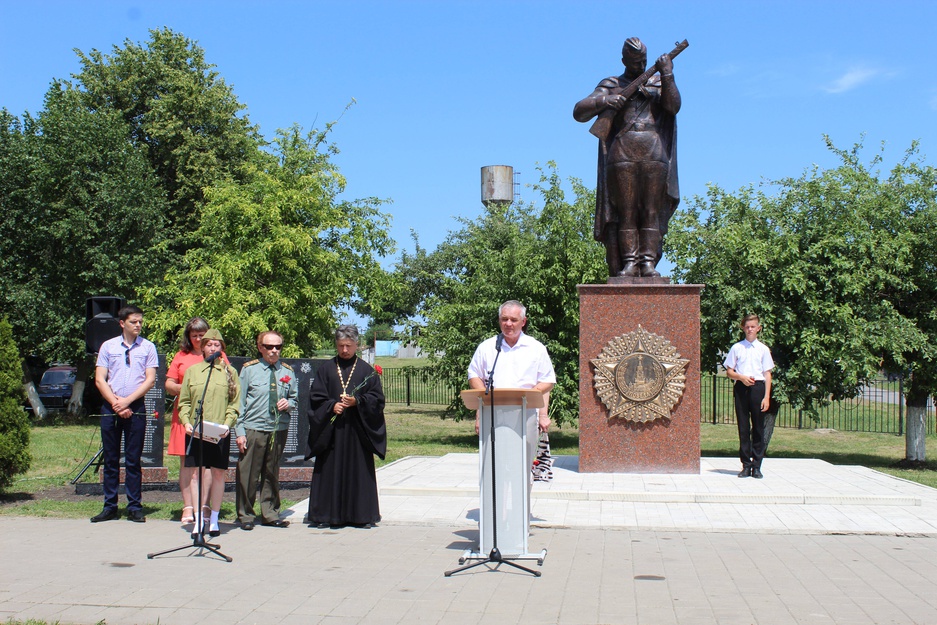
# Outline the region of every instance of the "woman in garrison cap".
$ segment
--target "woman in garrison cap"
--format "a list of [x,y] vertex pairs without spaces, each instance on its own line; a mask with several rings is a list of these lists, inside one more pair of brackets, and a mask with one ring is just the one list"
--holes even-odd
[[[224,342],[221,333],[215,329],[209,329],[202,338],[201,346],[203,362],[189,367],[184,376],[178,402],[179,406],[179,418],[186,430],[187,451],[185,465],[191,467],[202,466],[201,513],[193,533],[204,532],[204,527],[207,523],[209,536],[218,536],[220,532],[218,520],[225,484],[225,472],[228,467],[231,441],[230,428],[234,426],[239,412],[240,387],[237,372],[221,358]],[[217,443],[204,442],[192,436],[197,426],[199,401],[204,396],[201,415],[204,422],[217,424],[222,427],[221,439]],[[192,481],[192,501],[198,501],[198,471],[193,471],[196,475]]]

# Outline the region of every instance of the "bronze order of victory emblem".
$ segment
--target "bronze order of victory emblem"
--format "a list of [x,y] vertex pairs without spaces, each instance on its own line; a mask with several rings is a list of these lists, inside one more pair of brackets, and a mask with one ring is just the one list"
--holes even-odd
[[646,331],[639,325],[637,330],[615,338],[608,343],[597,358],[590,360],[595,369],[594,386],[599,397],[608,410],[608,419],[618,418],[641,423],[650,422],[660,418],[669,419],[674,408],[681,398],[685,389],[687,367],[690,360],[683,359],[670,342],[666,338]]

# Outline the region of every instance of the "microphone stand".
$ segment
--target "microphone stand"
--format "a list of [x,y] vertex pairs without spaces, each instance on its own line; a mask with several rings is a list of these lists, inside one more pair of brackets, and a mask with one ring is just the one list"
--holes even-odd
[[[215,357],[208,361],[209,371],[203,391],[196,408],[196,417],[198,421],[198,435],[199,443],[197,453],[198,466],[197,483],[197,493],[199,509],[199,515],[197,515],[197,528],[191,533],[192,543],[158,552],[148,554],[146,558],[151,559],[159,556],[186,549],[199,549],[197,555],[204,555],[205,550],[215,554],[228,562],[232,562],[232,558],[222,553],[219,549],[220,545],[207,542],[205,538],[205,530],[204,507],[202,503],[202,493],[204,464],[203,459],[204,431],[203,404],[214,368],[214,361],[220,356],[220,352],[214,355]],[[191,435],[188,452],[196,438]]]
[[[498,548],[497,527],[497,497],[495,435],[494,410],[495,402],[495,392],[493,380],[493,375],[501,350],[501,346],[503,339],[503,334],[499,334],[496,344],[497,353],[486,382],[485,394],[489,396],[489,441],[490,439],[492,510],[491,516],[492,522],[492,548],[487,558],[480,558],[475,562],[445,572],[444,576],[449,577],[455,573],[461,572],[481,565],[490,563],[495,564],[495,570],[502,563],[532,574],[536,577],[541,577],[541,572],[522,566],[503,556]],[[467,557],[460,558],[460,564],[464,563]],[[481,543],[481,535],[478,542]]]
[[101,467],[103,460],[103,447],[100,447],[96,454],[88,461],[76,476],[76,477],[69,482],[73,485],[77,484],[88,469],[94,465],[94,471],[97,472]]

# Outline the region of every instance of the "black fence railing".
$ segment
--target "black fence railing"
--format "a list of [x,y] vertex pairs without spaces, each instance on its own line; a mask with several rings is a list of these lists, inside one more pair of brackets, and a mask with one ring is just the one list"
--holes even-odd
[[[857,398],[836,401],[818,410],[819,420],[813,418],[802,411],[794,409],[788,404],[781,404],[774,427],[809,429],[827,428],[845,431],[904,434],[906,425],[904,386],[903,379],[890,380],[880,379],[867,386]],[[736,423],[732,388],[734,382],[726,377],[703,374],[701,381],[701,423]],[[935,424],[933,398],[928,399],[926,430],[929,434],[935,432]]]
[[382,381],[386,403],[448,405],[457,395],[460,389],[454,388],[444,381],[434,376],[431,369],[418,367],[405,367],[401,368],[383,368]]
[[[808,429],[827,428],[845,431],[904,434],[906,426],[904,384],[902,379],[890,380],[880,379],[865,388],[858,398],[833,402],[819,410],[819,421],[787,404],[782,404],[775,421],[775,427]],[[387,403],[448,405],[464,387],[455,388],[435,376],[430,368],[411,367],[393,368],[383,368],[382,382]],[[701,381],[701,422],[717,424],[734,424],[736,420],[732,387],[733,381],[723,376],[703,374]],[[928,402],[926,430],[929,434],[937,431],[932,397]]]

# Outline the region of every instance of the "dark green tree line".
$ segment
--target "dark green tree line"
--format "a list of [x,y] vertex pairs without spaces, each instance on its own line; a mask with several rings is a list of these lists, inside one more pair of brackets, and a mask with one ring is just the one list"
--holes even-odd
[[380,269],[377,259],[394,251],[388,232],[389,218],[379,210],[380,200],[340,201],[338,197],[346,182],[329,158],[335,148],[326,143],[327,130],[303,135],[298,127],[279,132],[272,155],[265,155],[249,167],[243,182],[226,181],[206,189],[206,200],[194,238],[200,245],[187,251],[181,263],[170,268],[161,282],[145,291],[151,335],[163,344],[170,344],[188,319],[197,314],[206,317],[226,337],[229,354],[253,354],[257,349],[253,338],[262,330],[274,328],[284,335],[286,357],[307,354],[327,344],[341,307],[349,305],[360,284]]
[[[937,192],[933,168],[920,161],[914,145],[888,174],[880,174],[881,153],[864,164],[861,145],[842,151],[826,141],[841,164],[828,170],[815,167],[798,178],[783,179],[758,190],[748,186],[732,194],[712,185],[706,197],[697,197],[675,216],[666,243],[666,253],[675,265],[674,275],[680,282],[706,284],[701,301],[702,368],[714,373],[728,347],[739,338],[738,322],[745,312],[761,314],[765,342],[771,346],[776,362],[776,387],[778,397],[810,412],[832,400],[854,396],[882,370],[909,375],[908,400],[909,436],[918,423],[923,444],[923,412],[927,396],[937,391],[937,330],[933,303],[937,297],[937,275],[934,271]],[[923,459],[923,453],[909,450],[909,459]]]
[[[579,394],[579,302],[576,284],[604,281],[607,273],[602,246],[592,239],[593,194],[577,180],[571,180],[575,199],[567,202],[556,167],[551,163],[534,186],[542,201],[542,208],[526,203],[488,207],[478,220],[462,220],[462,228],[451,233],[443,244],[430,254],[418,247],[414,254],[406,255],[396,269],[405,293],[419,295],[415,308],[417,322],[410,326],[417,343],[432,361],[437,373],[457,388],[467,388],[467,366],[479,342],[498,332],[497,309],[504,300],[517,299],[526,306],[529,322],[526,331],[546,345],[556,370],[558,383],[551,396],[551,417],[558,423],[572,423],[578,418]],[[458,398],[454,398],[449,413],[459,413]]]
[[14,341],[12,328],[6,319],[0,318],[0,491],[12,484],[15,476],[27,472],[31,463],[31,457],[29,453],[29,425],[27,417],[21,406],[23,391],[21,380],[20,358]]
[[77,51],[83,68],[69,80],[53,80],[40,113],[16,116],[3,109],[0,118],[0,304],[14,326],[14,335],[21,350],[51,360],[79,361],[84,353],[85,300],[92,295],[114,295],[147,306],[147,331],[166,351],[174,348],[177,333],[189,316],[200,314],[229,334],[232,350],[253,353],[253,335],[272,325],[288,336],[292,356],[317,347],[330,330],[339,309],[355,300],[372,275],[380,273],[376,259],[394,249],[378,199],[341,200],[346,182],[329,158],[338,150],[325,140],[330,127],[304,135],[296,128],[280,132],[269,146],[248,119],[246,110],[194,41],[168,29],[153,30],[144,44],[127,41],[107,53]]
[[142,149],[166,197],[167,243],[174,252],[181,253],[198,244],[191,235],[199,226],[199,217],[205,189],[222,180],[240,181],[246,174],[245,166],[256,158],[257,148],[265,142],[246,114],[246,106],[238,100],[232,89],[205,58],[205,52],[196,42],[168,28],[150,30],[150,39],[143,45],[125,39],[122,47],[114,45],[110,55],[94,49],[86,54],[76,49],[82,65],[71,86],[79,92],[88,110],[114,112],[125,121],[131,142]]

